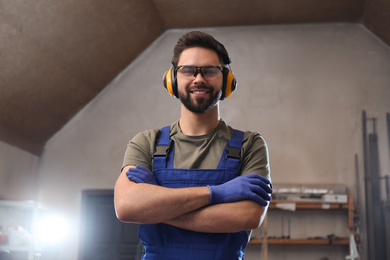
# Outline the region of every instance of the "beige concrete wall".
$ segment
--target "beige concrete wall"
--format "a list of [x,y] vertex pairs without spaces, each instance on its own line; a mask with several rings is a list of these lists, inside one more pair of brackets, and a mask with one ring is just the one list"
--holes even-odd
[[[361,111],[366,110],[369,117],[378,117],[377,130],[379,137],[381,171],[383,175],[389,172],[390,166],[385,123],[385,114],[390,111],[390,49],[363,27],[356,24],[316,24],[306,25],[235,27],[202,29],[212,34],[225,45],[232,59],[232,68],[239,82],[237,91],[228,99],[221,102],[221,117],[234,127],[244,130],[259,131],[269,144],[273,183],[312,184],[344,184],[354,194],[355,182],[354,153],[359,155],[361,170],[362,162]],[[119,172],[127,142],[137,133],[145,129],[162,127],[178,119],[180,103],[162,88],[162,74],[169,68],[173,47],[179,36],[189,30],[170,30],[165,33],[122,73],[94,100],[49,141],[41,159],[39,171],[39,196],[42,206],[63,212],[73,227],[59,259],[64,260],[76,260],[78,240],[77,236],[81,191],[85,189],[108,189],[113,187]],[[330,251],[325,249],[325,253],[315,250],[305,255],[306,259],[317,259],[327,254],[332,259],[344,259],[345,248]],[[299,250],[292,253],[284,247],[273,259],[303,259]],[[250,246],[247,252],[249,260],[258,259],[261,253],[259,246]],[[343,228],[344,219],[339,219],[334,229],[325,232],[347,232]],[[307,221],[316,222],[315,218],[296,223],[304,227]],[[325,225],[318,221],[318,229]],[[309,229],[304,235],[314,231]]]
[[20,149],[1,142],[0,143],[0,199],[13,200],[37,200],[38,182],[38,168],[39,158],[31,154]]

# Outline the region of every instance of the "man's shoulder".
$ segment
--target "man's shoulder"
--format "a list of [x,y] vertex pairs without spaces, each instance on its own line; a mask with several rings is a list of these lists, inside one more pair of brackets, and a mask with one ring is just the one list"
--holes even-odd
[[176,131],[177,125],[177,123],[173,123],[173,124],[165,126],[158,128],[143,130],[145,131],[140,132],[134,136],[131,142],[138,144],[146,144],[152,145],[154,146],[160,135],[160,131],[165,127],[170,127],[167,129],[170,129],[170,136],[172,136],[172,133]]
[[158,134],[160,130],[161,129],[148,129],[146,130],[145,130],[136,134],[134,138],[137,139],[141,138],[146,139],[144,138],[149,139],[153,137],[156,137]]
[[242,129],[233,127],[232,126],[225,123],[226,127],[231,134],[236,130],[244,132],[244,137],[243,141],[245,141],[257,139],[263,139],[260,133],[255,131],[247,130]]

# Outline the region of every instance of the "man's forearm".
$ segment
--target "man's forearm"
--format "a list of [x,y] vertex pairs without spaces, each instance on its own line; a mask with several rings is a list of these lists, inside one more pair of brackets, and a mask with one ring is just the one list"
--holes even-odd
[[129,222],[146,223],[144,224],[160,223],[177,217],[205,206],[209,204],[210,194],[208,187],[181,188],[177,189],[172,189],[154,185],[140,183],[138,184],[133,182],[128,179],[125,173],[127,170],[125,167],[115,186],[115,206],[118,219],[122,221]]
[[264,207],[252,201],[241,201],[239,202],[218,204],[204,207],[165,222],[164,223],[185,229],[199,232],[216,233],[231,233],[249,229],[254,229],[260,226],[263,220],[268,207]]

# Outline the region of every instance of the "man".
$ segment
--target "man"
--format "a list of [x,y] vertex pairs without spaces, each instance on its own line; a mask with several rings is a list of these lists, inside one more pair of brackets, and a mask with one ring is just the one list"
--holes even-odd
[[175,47],[172,67],[164,77],[164,84],[167,90],[182,101],[180,120],[171,125],[161,129],[149,130],[135,136],[129,144],[125,155],[122,172],[118,179],[115,189],[115,204],[117,216],[121,221],[140,223],[139,236],[144,245],[143,259],[203,259],[224,260],[243,259],[245,250],[251,231],[261,225],[271,198],[270,177],[267,145],[259,133],[236,131],[219,118],[219,100],[229,97],[236,87],[236,81],[229,67],[230,59],[223,45],[208,34],[195,31],[182,36]]

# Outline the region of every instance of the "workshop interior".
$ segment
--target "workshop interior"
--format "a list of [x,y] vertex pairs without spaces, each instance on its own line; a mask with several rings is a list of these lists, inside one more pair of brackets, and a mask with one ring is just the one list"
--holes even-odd
[[173,47],[180,36],[191,30],[205,31],[224,44],[231,58],[231,68],[237,80],[237,88],[229,99],[220,101],[220,117],[237,128],[259,132],[266,140],[269,150],[273,195],[263,224],[252,233],[245,255],[246,260],[268,259],[289,260],[301,259],[320,260],[390,260],[390,2],[378,0],[285,1],[241,0],[156,0],[98,1],[0,0],[0,260],[76,260],[103,259],[141,259],[142,247],[137,235],[138,224],[119,222],[116,217],[113,201],[113,189],[119,174],[127,144],[137,132],[169,125],[179,118],[180,102],[168,94],[163,85],[163,74],[170,68]]

